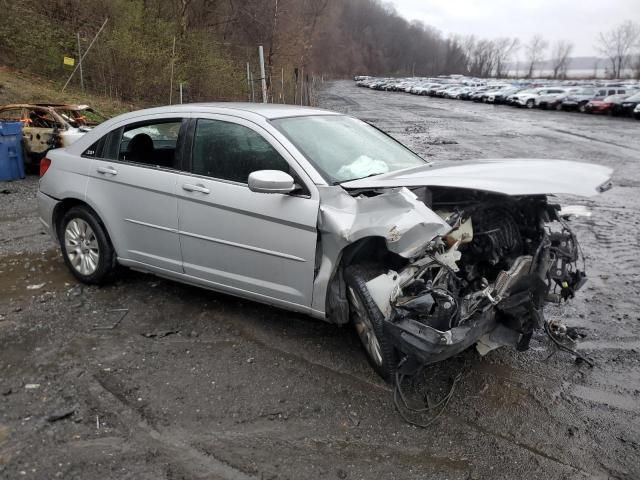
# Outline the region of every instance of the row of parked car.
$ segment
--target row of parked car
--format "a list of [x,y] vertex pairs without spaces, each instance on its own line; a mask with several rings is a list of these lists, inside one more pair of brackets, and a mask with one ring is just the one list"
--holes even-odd
[[487,81],[458,76],[452,76],[443,78],[399,78],[355,77],[358,86],[387,91],[400,91],[413,94],[496,104],[503,104],[532,109],[534,108],[604,114],[619,116],[632,116],[640,121],[640,83],[636,82],[583,83],[557,82],[544,84],[520,81]]

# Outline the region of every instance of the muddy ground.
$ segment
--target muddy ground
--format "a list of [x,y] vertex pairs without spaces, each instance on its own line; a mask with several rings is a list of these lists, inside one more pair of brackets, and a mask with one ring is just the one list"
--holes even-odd
[[595,369],[575,362],[570,355],[556,351],[546,336],[536,336],[528,353],[501,349],[481,359],[473,349],[427,370],[413,393],[427,392],[436,401],[459,372],[463,375],[444,414],[427,431],[406,425],[394,410],[390,388],[372,373],[353,333],[303,316],[133,272],[124,272],[114,284],[101,288],[80,286],[66,270],[58,252],[37,222],[35,206],[36,177],[0,186],[0,478],[69,479],[443,479],[640,478],[640,149],[640,122],[564,113],[525,110],[359,89],[349,81],[328,84],[321,105],[371,121],[433,160],[453,162],[470,158],[527,157],[579,159],[616,168],[614,189],[594,199],[560,199],[589,206],[594,217],[574,222],[589,264],[590,281],[574,302],[548,312],[584,334],[578,348],[596,361]]

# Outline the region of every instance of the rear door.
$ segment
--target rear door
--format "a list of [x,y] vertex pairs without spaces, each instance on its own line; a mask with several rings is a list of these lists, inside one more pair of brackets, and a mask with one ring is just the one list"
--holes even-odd
[[95,155],[90,169],[87,196],[107,226],[119,258],[126,264],[132,266],[140,265],[157,271],[182,272],[182,263],[178,235],[176,185],[178,172],[181,167],[182,130],[186,127],[186,120],[174,116],[156,117],[151,120],[129,124],[113,131],[85,153]]
[[[223,290],[263,300],[272,299],[278,304],[311,306],[319,203],[317,190],[284,147],[261,127],[243,119],[221,115],[210,115],[193,121],[193,134],[190,172],[179,175],[177,186],[180,239],[185,274]],[[252,192],[247,185],[248,175],[253,171],[266,169],[287,171],[296,179],[301,188],[290,194],[269,194]]]

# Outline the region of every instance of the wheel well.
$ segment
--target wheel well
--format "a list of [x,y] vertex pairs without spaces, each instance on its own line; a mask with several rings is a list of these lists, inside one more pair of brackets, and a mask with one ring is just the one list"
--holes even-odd
[[404,258],[388,250],[384,237],[365,237],[349,245],[342,250],[339,262],[330,279],[327,290],[325,310],[330,323],[342,324],[349,323],[349,306],[346,293],[346,283],[344,277],[344,269],[351,265],[358,264],[379,264],[390,269],[399,270],[408,262]]
[[69,210],[74,207],[79,206],[85,207],[87,209],[92,213],[103,228],[109,242],[113,245],[108,230],[100,217],[94,209],[90,205],[83,201],[75,198],[68,198],[61,201],[55,208],[53,212],[52,223],[59,241],[61,237],[60,226],[61,228],[60,221]]

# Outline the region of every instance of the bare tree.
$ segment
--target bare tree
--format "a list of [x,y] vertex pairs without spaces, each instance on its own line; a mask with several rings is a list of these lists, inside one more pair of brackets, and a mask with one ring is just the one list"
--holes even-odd
[[638,23],[628,20],[613,28],[607,32],[600,32],[598,39],[598,50],[607,57],[611,63],[612,71],[612,77],[617,78],[621,77],[622,71],[628,62],[632,48],[636,45],[640,37],[640,26]]
[[504,77],[508,75],[507,65],[512,56],[515,54],[520,47],[520,42],[518,38],[510,38],[506,37],[497,39],[494,41],[495,73],[496,77]]
[[568,65],[568,61],[574,46],[572,42],[564,40],[559,40],[554,45],[552,53],[552,60],[553,78],[560,78],[558,77],[566,78],[566,76]]
[[526,59],[529,65],[527,77],[530,78],[533,76],[534,69],[537,63],[543,60],[544,53],[548,46],[548,42],[540,35],[534,35],[525,47]]

